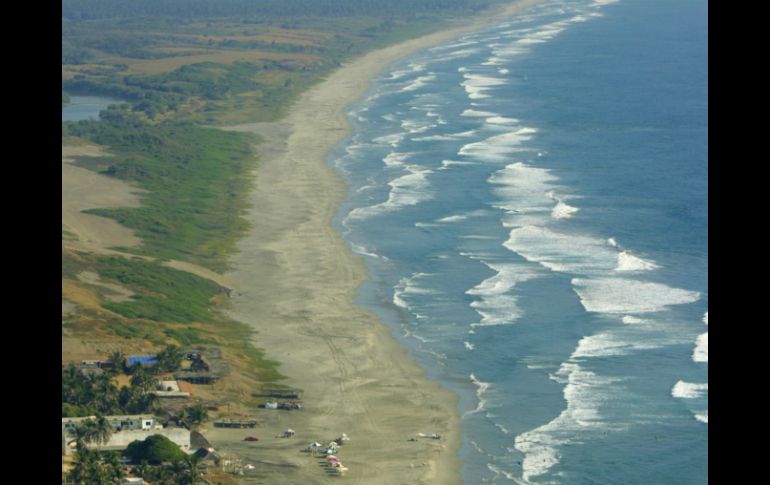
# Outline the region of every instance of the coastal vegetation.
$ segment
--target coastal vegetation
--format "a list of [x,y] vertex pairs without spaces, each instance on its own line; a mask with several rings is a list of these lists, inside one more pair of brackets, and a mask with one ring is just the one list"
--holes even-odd
[[95,168],[103,174],[127,181],[149,191],[143,197],[141,208],[95,209],[90,213],[113,218],[125,226],[136,230],[143,243],[140,253],[168,259],[177,259],[201,265],[220,272],[227,269],[227,257],[234,252],[236,241],[248,227],[241,216],[247,208],[245,195],[250,183],[250,172],[255,163],[251,147],[252,140],[245,134],[200,127],[184,121],[169,121],[153,124],[126,108],[114,105],[102,112],[101,121],[64,122],[62,126],[62,135],[84,138],[94,143],[108,147],[116,157],[98,160],[102,168],[93,167],[93,162],[83,164],[83,168]]
[[[192,485],[199,482],[202,474],[198,465],[198,458],[194,456],[189,457],[172,441],[161,435],[151,435],[143,441],[132,442],[122,454],[136,464],[131,469],[131,473],[159,485]],[[76,451],[72,469],[68,474],[68,478],[78,485],[117,483],[122,483],[127,474],[121,459],[121,452],[106,452],[83,449]]]
[[267,121],[279,119],[297,95],[321,79],[346,60],[374,48],[436,30],[453,18],[474,13],[502,0],[400,0],[385,2],[350,0],[317,1],[313,0],[270,1],[230,0],[213,2],[205,0],[173,0],[124,2],[117,0],[64,0],[62,6],[62,84],[67,93],[109,95],[131,101],[133,110],[141,112],[152,120],[170,116],[212,124],[246,121]]
[[130,385],[118,388],[115,384],[111,375],[105,373],[97,375],[91,375],[83,376],[74,365],[70,365],[62,370],[62,417],[81,417],[93,415],[123,415],[153,412],[156,401],[155,395],[146,393],[147,385],[141,379],[132,379]]

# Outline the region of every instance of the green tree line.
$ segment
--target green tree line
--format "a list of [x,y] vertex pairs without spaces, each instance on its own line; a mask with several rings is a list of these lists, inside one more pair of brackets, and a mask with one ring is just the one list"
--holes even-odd
[[374,16],[438,12],[475,11],[500,2],[499,0],[309,0],[133,0],[129,2],[124,0],[62,0],[62,16],[67,19],[78,20],[122,17],[155,16],[179,17],[183,18],[269,16],[279,17],[304,16]]

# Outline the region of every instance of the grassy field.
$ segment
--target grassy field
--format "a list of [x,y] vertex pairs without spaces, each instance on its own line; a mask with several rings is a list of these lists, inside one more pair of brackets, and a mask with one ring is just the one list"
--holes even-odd
[[[67,331],[83,335],[106,346],[120,346],[124,342],[136,343],[142,341],[157,348],[173,343],[184,348],[197,345],[217,346],[227,353],[231,365],[242,370],[244,381],[250,390],[262,383],[277,383],[283,378],[278,371],[279,364],[264,358],[263,353],[251,344],[253,333],[247,326],[223,316],[218,310],[226,299],[222,293],[222,288],[209,280],[150,261],[73,252],[65,250],[62,254],[62,279],[63,297],[77,305],[78,311],[68,315],[62,325]],[[136,295],[130,300],[116,303],[110,301],[103,288],[83,283],[77,276],[86,270],[97,273],[102,281],[118,284],[133,291]]]
[[125,226],[135,230],[144,243],[139,253],[160,258],[188,261],[222,273],[227,267],[228,256],[233,253],[237,239],[248,229],[242,215],[247,208],[246,195],[251,183],[251,171],[257,162],[252,152],[254,139],[245,134],[229,132],[172,121],[153,125],[128,112],[116,110],[113,115],[99,122],[91,121],[63,123],[63,136],[78,136],[107,147],[115,157],[76,160],[76,164],[130,182],[148,191],[139,208],[94,209],[87,212],[113,218]]

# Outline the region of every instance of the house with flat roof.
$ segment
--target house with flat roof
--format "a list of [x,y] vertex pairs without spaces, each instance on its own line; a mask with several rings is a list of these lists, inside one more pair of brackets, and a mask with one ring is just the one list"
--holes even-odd
[[[156,422],[154,416],[147,414],[143,415],[127,415],[105,416],[114,431],[129,430],[149,430],[163,428],[160,424]],[[95,420],[97,416],[82,417],[62,418],[62,432],[69,431],[77,425],[88,419]]]

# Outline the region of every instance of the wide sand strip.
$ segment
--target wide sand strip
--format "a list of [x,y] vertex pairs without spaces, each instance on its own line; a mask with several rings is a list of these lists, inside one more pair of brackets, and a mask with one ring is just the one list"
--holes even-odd
[[[228,274],[240,292],[233,297],[231,316],[256,328],[255,345],[266,350],[267,357],[281,362],[280,371],[290,379],[286,383],[306,391],[302,411],[259,411],[266,425],[255,430],[222,430],[207,427],[206,435],[218,449],[235,452],[247,463],[257,464],[256,470],[245,475],[243,483],[325,483],[340,479],[328,476],[322,460],[298,451],[312,441],[327,442],[344,432],[352,439],[337,454],[349,470],[345,479],[358,483],[447,484],[460,483],[458,454],[460,438],[457,396],[426,378],[424,372],[391,335],[391,331],[370,312],[354,304],[358,287],[367,278],[363,259],[353,254],[330,224],[338,205],[346,196],[346,185],[325,160],[328,153],[350,130],[343,110],[366,93],[370,80],[400,58],[464,33],[485,27],[537,1],[519,1],[494,14],[468,22],[461,26],[366,54],[336,71],[325,81],[305,93],[281,123],[243,125],[232,129],[257,132],[264,137],[249,218],[254,230],[240,243],[240,253],[234,260],[236,270]],[[442,439],[407,440],[419,433],[438,433]],[[286,426],[296,430],[295,438],[275,438]],[[257,434],[261,441],[253,443],[239,441],[248,434]]]

